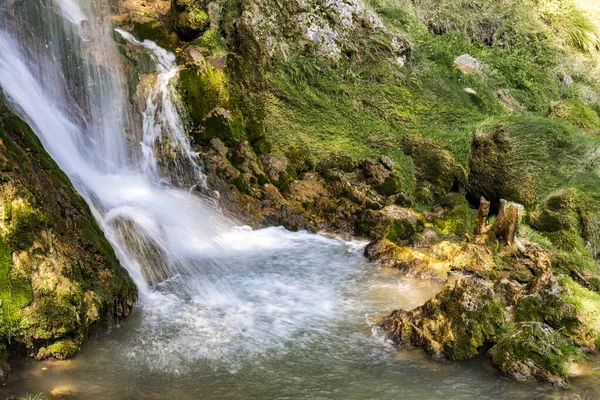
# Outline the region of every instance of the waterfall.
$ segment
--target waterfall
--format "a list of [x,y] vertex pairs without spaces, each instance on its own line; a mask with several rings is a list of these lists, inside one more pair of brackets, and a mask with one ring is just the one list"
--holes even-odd
[[195,180],[204,181],[198,161],[198,155],[191,148],[182,119],[183,109],[171,83],[180,69],[175,62],[175,55],[158,46],[154,42],[147,40],[140,42],[131,34],[120,29],[115,30],[129,42],[137,46],[141,46],[148,50],[155,64],[158,74],[156,78],[156,82],[148,94],[146,104],[146,108],[143,113],[143,139],[141,146],[143,157],[143,162],[142,166],[145,173],[158,179],[163,178],[159,170],[156,154],[164,148],[170,148],[175,155],[176,178],[191,174]]
[[[170,176],[163,176],[158,167],[161,150],[167,145],[178,154],[173,162],[181,177],[188,170],[199,183],[203,179],[197,156],[191,149],[170,83],[177,72],[174,55],[148,41],[140,42],[125,32],[120,32],[129,42],[145,47],[156,61],[157,81],[148,95],[141,136],[134,131],[136,124],[127,100],[125,86],[118,63],[119,57],[112,35],[109,20],[98,15],[108,15],[106,9],[95,10],[92,2],[79,2],[75,0],[56,0],[50,6],[34,0],[17,2],[11,7],[0,12],[0,85],[7,99],[32,127],[50,154],[67,174],[90,205],[121,260],[139,287],[142,300],[154,292],[153,286],[167,279],[198,273],[197,268],[190,270],[189,258],[197,256],[207,249],[216,249],[221,246],[216,239],[222,231],[233,225],[216,212],[208,201],[188,193],[189,189],[168,185]],[[182,290],[194,292],[192,279],[180,281]],[[136,137],[144,137],[139,147],[126,145]],[[213,261],[206,259],[206,265],[215,265]]]
[[240,227],[217,212],[212,201],[191,193],[186,183],[203,184],[203,178],[198,155],[191,149],[172,84],[178,72],[174,56],[151,41],[142,41],[123,31],[118,32],[132,45],[141,46],[156,62],[156,82],[147,94],[143,115],[135,115],[127,101],[126,90],[107,10],[92,0],[17,0],[9,6],[0,7],[0,87],[14,109],[28,122],[47,150],[86,200],[121,261],[139,287],[140,299],[135,314],[141,319],[131,342],[123,351],[138,364],[153,370],[180,372],[198,360],[220,360],[233,364],[247,356],[285,348],[284,344],[310,332],[324,332],[318,325],[340,313],[338,287],[342,279],[361,263],[360,248],[342,241],[304,233],[291,233],[279,227],[257,231]]

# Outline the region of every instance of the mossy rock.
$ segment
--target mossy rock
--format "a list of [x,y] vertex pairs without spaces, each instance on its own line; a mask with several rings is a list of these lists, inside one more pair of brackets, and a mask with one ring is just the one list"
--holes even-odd
[[559,331],[576,345],[587,350],[595,350],[600,343],[600,298],[599,294],[581,286],[570,278],[564,277],[555,278],[548,275],[542,275],[529,284],[529,294],[523,297],[515,307],[515,322],[522,322],[532,321],[544,323]]
[[587,210],[588,208],[585,199],[585,194],[580,190],[573,188],[569,188],[550,194],[538,209],[528,214],[527,222],[549,240],[557,249],[569,252],[574,252],[585,255],[590,255],[590,250],[587,246],[586,236],[591,236],[587,233],[598,228],[589,226],[589,221],[583,218],[588,214]]
[[209,112],[207,116],[203,120],[199,129],[199,133],[195,137],[197,142],[205,144],[216,138],[229,145],[235,142],[234,141],[242,139],[242,127],[239,118],[234,118],[230,112],[222,108],[215,108]]
[[511,326],[498,340],[489,352],[493,365],[506,375],[516,380],[526,382],[534,382],[539,381],[548,382],[560,387],[567,387],[569,372],[569,363],[582,358],[582,353],[576,346],[559,332],[542,322],[521,322]]
[[466,234],[472,234],[474,230],[475,218],[475,210],[472,209],[464,196],[458,193],[451,193],[439,199],[437,206],[443,208],[441,215],[434,215],[431,219],[430,224],[433,229],[440,234],[445,235],[453,235],[462,237]]
[[160,46],[166,49],[172,49],[177,41],[177,36],[173,34],[164,24],[157,20],[136,14],[131,16],[128,22],[132,27],[131,32],[139,41],[149,40],[153,41]]
[[192,40],[207,29],[210,21],[207,13],[204,9],[204,2],[200,0],[173,0],[171,7],[171,15],[173,23],[173,28],[178,35],[184,40]]
[[79,350],[79,345],[74,341],[70,339],[64,339],[51,344],[47,346],[41,348],[38,352],[37,358],[40,359],[54,358],[56,359],[63,360],[71,357],[75,355]]
[[456,162],[451,153],[432,141],[423,139],[413,136],[406,136],[402,143],[404,152],[412,158],[417,170],[417,183],[418,181],[417,193],[420,201],[428,203],[445,195],[451,191],[459,191],[465,186],[467,179],[467,173],[463,166]]
[[533,188],[533,176],[529,174],[518,166],[515,143],[510,137],[504,125],[499,124],[494,127],[492,132],[477,132],[473,138],[471,148],[470,171],[468,185],[468,190],[470,197],[478,199],[483,196],[490,201],[497,207],[501,199],[509,199],[525,206],[532,206],[536,200],[536,194]]
[[453,287],[447,286],[435,297],[423,305],[411,311],[396,310],[382,322],[382,327],[396,344],[406,344],[421,347],[430,354],[437,357],[445,357],[455,360],[462,360],[476,357],[483,346],[494,339],[503,329],[506,319],[504,308],[496,299],[493,290],[485,281],[474,278],[459,279]]
[[203,49],[206,49],[209,53],[213,54],[226,52],[226,44],[224,43],[224,39],[216,30],[212,29],[208,29],[203,32],[201,36],[190,42],[189,45],[193,45]]
[[560,277],[558,280],[563,289],[561,296],[562,300],[574,308],[577,320],[577,323],[571,327],[567,326],[564,332],[569,336],[574,343],[586,350],[594,351],[600,348],[600,294],[597,292],[584,287],[571,279],[567,277]]
[[218,108],[222,108],[227,109],[229,101],[229,92],[227,88],[227,79],[223,71],[212,67],[208,65],[187,64],[179,73],[177,88],[182,100],[186,107],[192,123],[196,126],[200,126],[211,111]]
[[355,157],[344,153],[340,152],[333,151],[328,154],[317,162],[316,170],[323,175],[325,175],[329,172],[333,170],[349,173],[353,171],[358,168],[358,162]]
[[[0,342],[10,343],[10,347],[26,347],[30,355],[37,355],[42,347],[68,339],[80,344],[93,326],[127,316],[131,310],[137,294],[135,286],[121,265],[83,198],[77,194],[66,175],[62,172],[46,152],[32,130],[5,106],[4,100],[0,98],[0,166],[11,164],[11,168],[0,167],[0,207],[4,210],[0,225]],[[72,347],[66,345],[59,353],[68,356],[73,354]]]

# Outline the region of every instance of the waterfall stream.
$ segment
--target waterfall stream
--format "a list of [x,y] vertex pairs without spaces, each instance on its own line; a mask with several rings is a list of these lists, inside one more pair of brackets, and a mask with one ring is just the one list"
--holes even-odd
[[[397,307],[414,307],[429,298],[440,287],[401,279],[394,271],[382,271],[366,263],[362,256],[363,243],[275,228],[253,231],[221,216],[211,201],[190,193],[182,174],[190,174],[195,184],[204,184],[198,155],[191,149],[172,84],[178,71],[175,56],[150,41],[141,41],[125,31],[118,32],[127,42],[145,49],[155,62],[157,73],[142,115],[135,116],[128,99],[107,9],[91,0],[18,0],[0,7],[0,86],[12,106],[31,126],[47,150],[89,204],[120,259],[139,288],[140,298],[132,316],[107,332],[99,333],[74,361],[27,363],[13,373],[13,383],[0,391],[1,395],[62,391],[77,399],[318,398],[399,398],[524,399],[545,398],[554,391],[507,382],[477,360],[464,364],[436,364],[414,351],[399,352],[379,337],[371,325],[383,314]],[[160,166],[170,162],[169,175]]]

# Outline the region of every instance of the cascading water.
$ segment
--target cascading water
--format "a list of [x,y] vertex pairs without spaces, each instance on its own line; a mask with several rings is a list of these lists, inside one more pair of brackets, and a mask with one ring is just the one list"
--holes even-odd
[[[313,324],[336,315],[336,289],[311,267],[317,259],[311,256],[293,263],[306,265],[302,270],[281,272],[284,253],[309,248],[317,255],[320,246],[342,254],[341,261],[347,258],[344,242],[306,234],[293,234],[280,229],[269,229],[258,232],[236,227],[215,210],[210,201],[168,185],[169,177],[160,174],[166,146],[171,161],[181,170],[191,170],[197,181],[202,181],[197,155],[191,150],[170,84],[177,72],[174,56],[150,41],[141,42],[127,32],[118,31],[126,40],[147,50],[157,65],[156,82],[148,94],[142,127],[142,139],[140,146],[127,147],[128,138],[124,136],[136,126],[128,112],[119,68],[104,57],[117,57],[109,30],[90,6],[82,10],[74,0],[56,0],[57,9],[36,2],[3,10],[2,21],[14,21],[24,15],[28,18],[36,14],[34,38],[21,24],[0,32],[0,85],[8,99],[30,124],[50,153],[88,201],[121,259],[140,289],[139,309],[143,316],[138,341],[127,352],[141,358],[153,369],[164,371],[182,371],[181,360],[224,359],[232,367],[243,354],[256,354],[281,346],[299,332],[310,330]],[[23,43],[34,43],[34,48],[25,48]],[[67,48],[57,45],[57,41],[68,43]],[[31,65],[44,66],[33,71]]]
[[154,85],[148,92],[143,116],[134,116],[128,102],[106,9],[92,0],[11,0],[0,3],[0,87],[14,108],[28,121],[47,149],[88,202],[140,291],[140,302],[133,315],[108,335],[101,335],[73,361],[26,365],[14,372],[7,394],[73,392],[72,399],[214,398],[390,398],[534,399],[547,397],[549,391],[502,381],[478,363],[445,365],[432,364],[413,352],[398,354],[372,333],[369,325],[379,314],[400,306],[413,307],[427,299],[437,287],[421,283],[403,281],[392,271],[384,272],[367,265],[361,255],[362,244],[276,228],[254,231],[239,227],[216,212],[212,202],[174,185],[203,183],[199,162],[187,139],[171,84],[177,73],[174,56],[152,42],[139,40],[126,32],[119,32],[127,41],[148,51],[158,67]]
[[143,47],[148,50],[155,63],[158,74],[156,78],[156,82],[148,94],[146,104],[146,108],[143,114],[143,140],[141,144],[143,159],[142,169],[147,175],[162,178],[159,170],[156,152],[163,153],[162,148],[157,149],[157,145],[163,145],[174,150],[175,156],[176,178],[191,175],[197,180],[204,181],[198,162],[198,154],[192,151],[181,117],[183,111],[171,84],[180,69],[175,62],[175,55],[158,46],[154,42],[146,40],[141,42],[127,32],[117,28],[118,33],[129,42],[135,45]]

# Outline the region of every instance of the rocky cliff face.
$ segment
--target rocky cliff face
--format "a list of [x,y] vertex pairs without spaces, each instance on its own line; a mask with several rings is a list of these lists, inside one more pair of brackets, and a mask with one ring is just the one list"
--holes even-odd
[[128,315],[136,299],[136,289],[125,270],[121,266],[84,200],[76,193],[70,182],[46,152],[32,130],[0,100],[0,345],[2,357],[1,376],[4,380],[8,370],[7,357],[10,352],[25,351],[31,356],[40,359],[49,357],[64,358],[70,357],[78,350],[91,328],[100,324],[111,323]]

